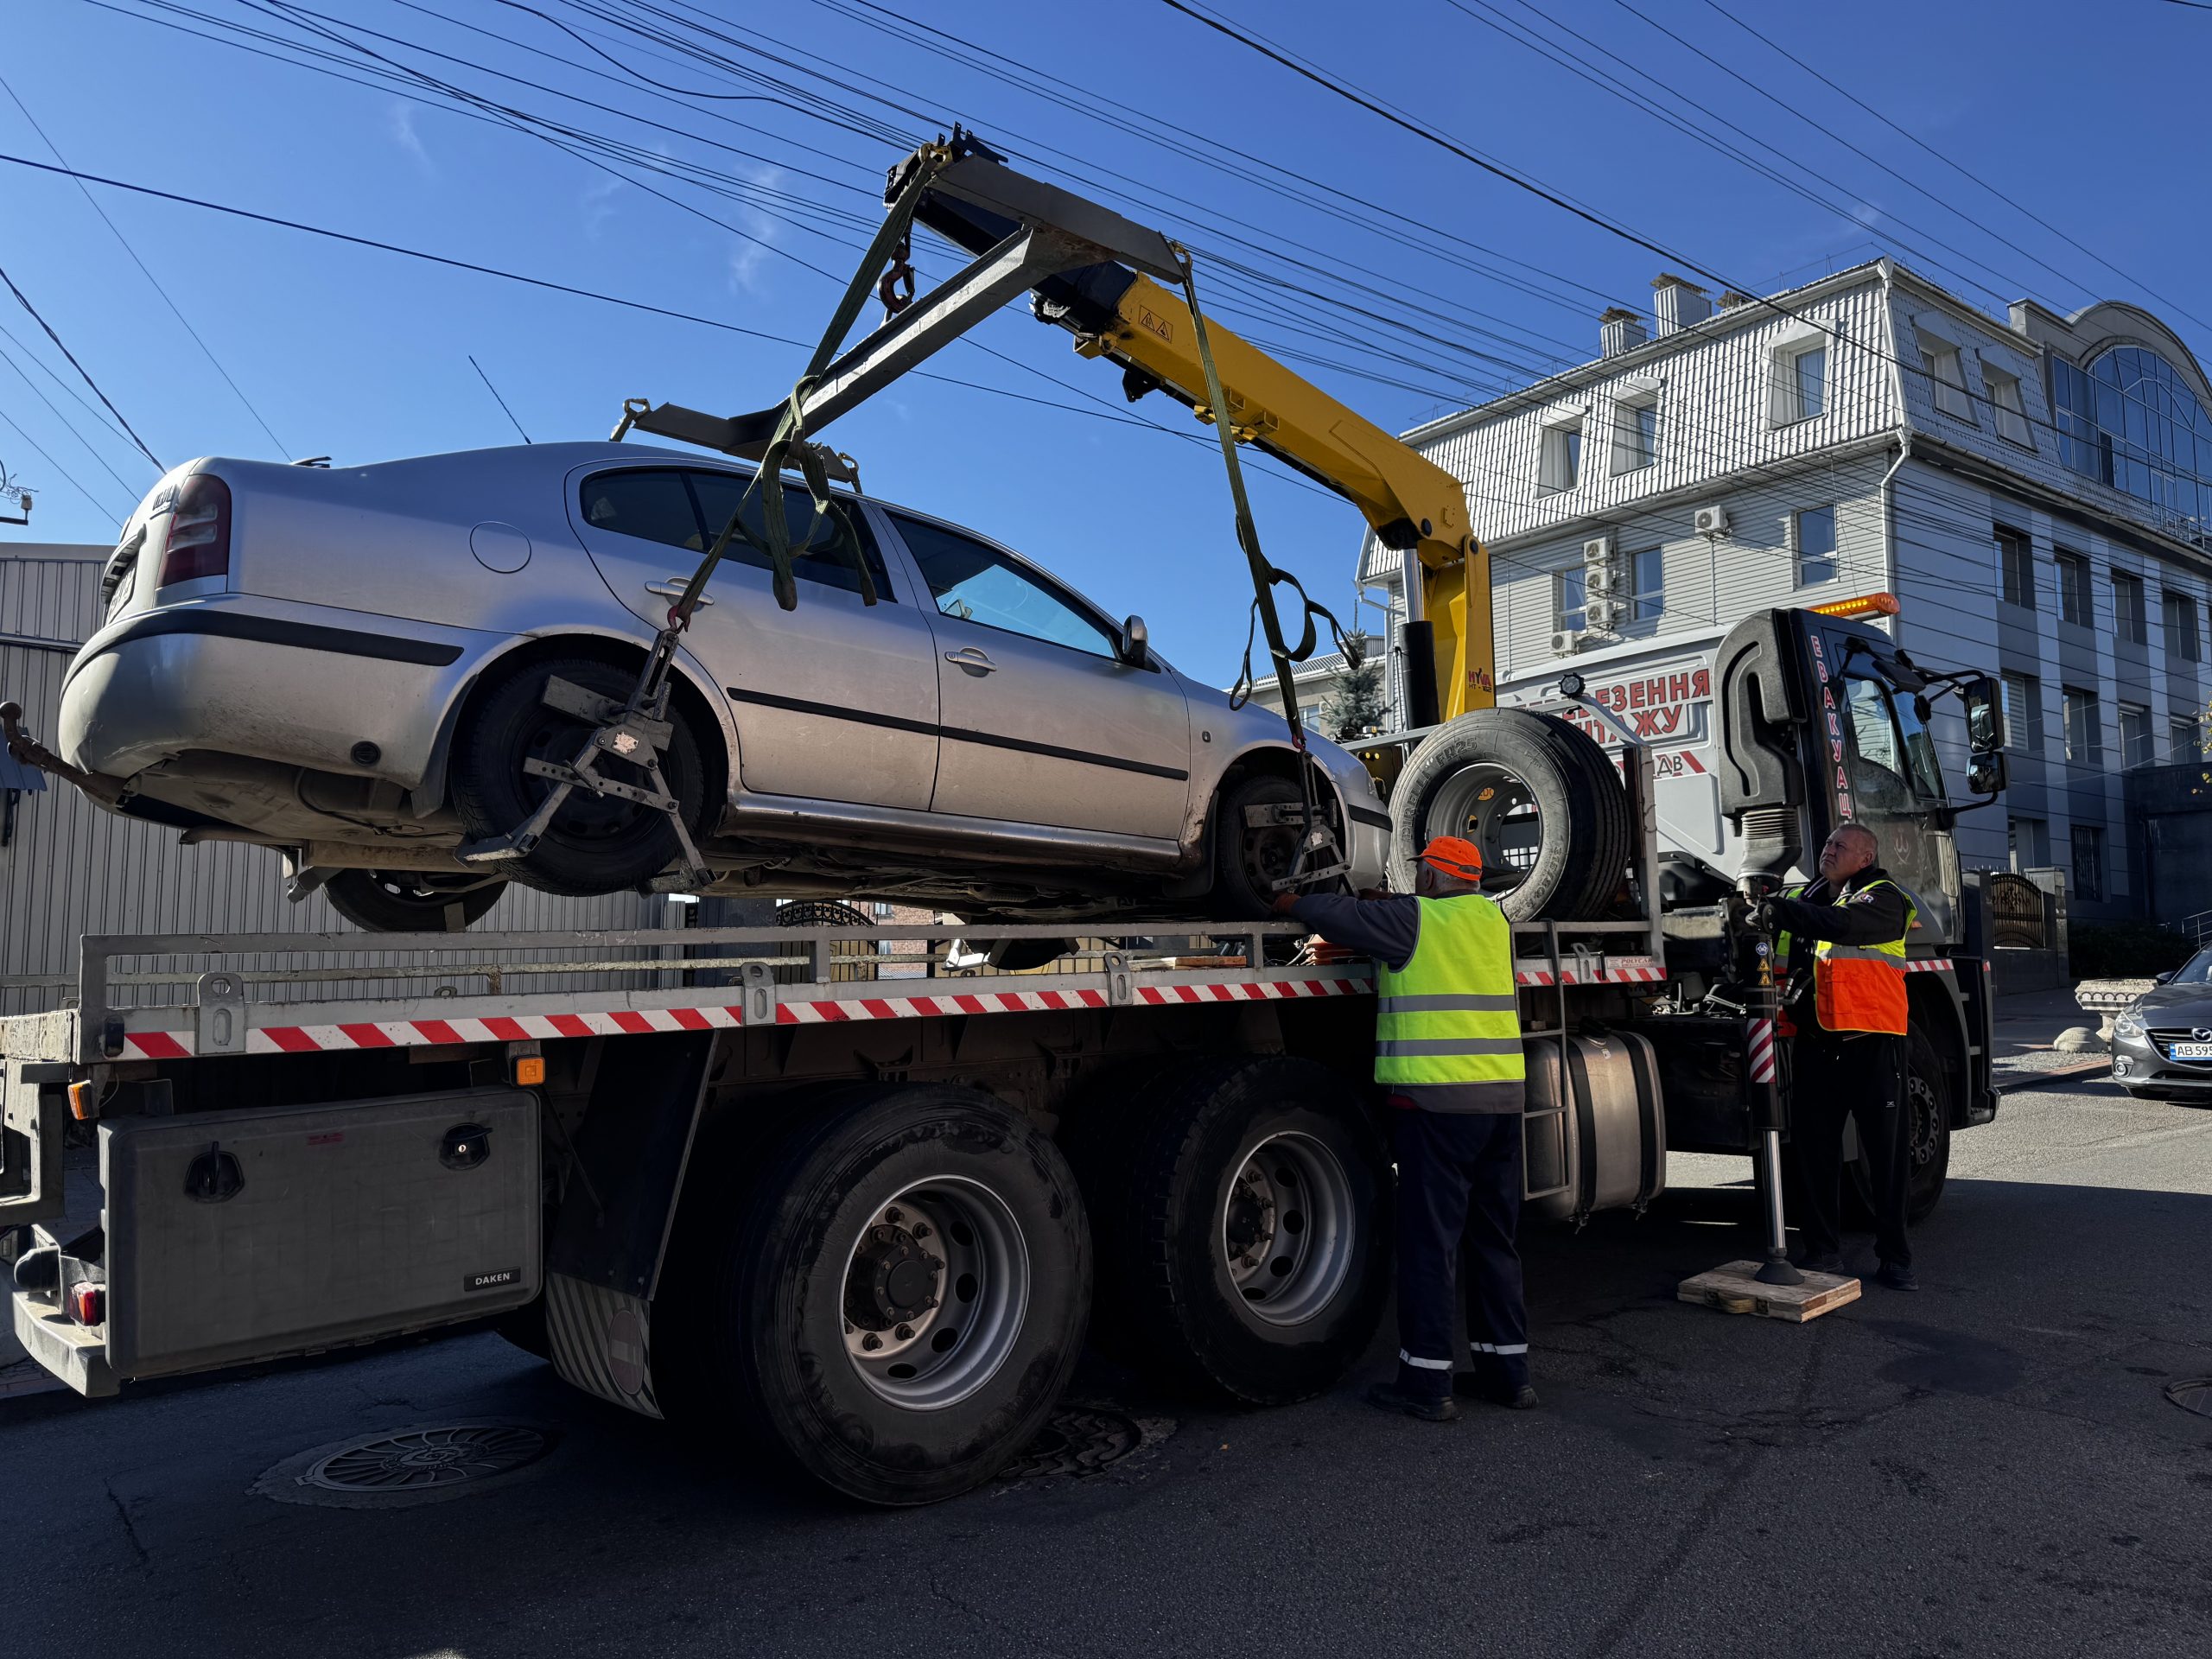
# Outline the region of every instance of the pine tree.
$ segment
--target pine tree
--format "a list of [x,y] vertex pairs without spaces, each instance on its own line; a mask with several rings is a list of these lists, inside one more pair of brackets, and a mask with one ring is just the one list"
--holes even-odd
[[1335,684],[1324,702],[1320,723],[1325,733],[1333,740],[1342,741],[1382,728],[1387,718],[1382,693],[1381,663],[1371,659],[1355,669],[1349,670]]

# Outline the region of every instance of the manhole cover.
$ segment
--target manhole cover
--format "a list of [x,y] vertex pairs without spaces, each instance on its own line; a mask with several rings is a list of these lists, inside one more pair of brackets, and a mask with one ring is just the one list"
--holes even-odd
[[1138,1419],[1108,1407],[1065,1404],[1054,1412],[1027,1449],[1003,1471],[1001,1479],[1012,1480],[1059,1474],[1090,1475],[1166,1437],[1174,1426],[1170,1421]]
[[2212,1416],[2212,1378],[2199,1378],[2171,1383],[2164,1390],[2167,1398],[2177,1405],[2200,1414]]
[[514,1422],[472,1422],[388,1430],[312,1449],[270,1469],[255,1484],[254,1492],[283,1502],[351,1508],[405,1507],[474,1494],[509,1482],[530,1471],[553,1450],[556,1439],[550,1431]]

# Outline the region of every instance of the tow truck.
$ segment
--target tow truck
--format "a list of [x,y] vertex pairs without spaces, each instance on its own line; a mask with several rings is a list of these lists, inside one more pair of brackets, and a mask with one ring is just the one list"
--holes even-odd
[[[1193,921],[1185,932],[1069,940],[1066,927],[847,926],[469,935],[176,935],[86,937],[67,1004],[0,1021],[0,1230],[16,1336],[79,1393],[486,1322],[611,1406],[688,1423],[741,1456],[880,1505],[936,1501],[988,1481],[1039,1432],[1087,1337],[1185,1386],[1257,1407],[1327,1390],[1367,1351],[1388,1295],[1389,1166],[1374,1128],[1372,968],[1303,945],[1286,924]],[[1483,843],[1513,930],[1529,1065],[1528,1211],[1540,1221],[1646,1205],[1663,1190],[1669,1149],[1759,1155],[1787,1129],[1775,1081],[1770,963],[1727,897],[1663,884],[1649,755],[1602,697],[1566,676],[1544,709],[1495,708],[1487,562],[1457,480],[1199,313],[1188,257],[1160,235],[956,140],[917,149],[891,174],[892,213],[855,287],[896,299],[910,226],[940,233],[972,262],[837,357],[852,306],[785,403],[737,418],[632,402],[623,425],[804,471],[817,488],[836,461],[812,435],[1015,296],[1122,372],[1128,395],[1172,397],[1216,427],[1233,478],[1239,444],[1262,448],[1337,490],[1414,563],[1430,725],[1368,749],[1404,849],[1446,826]],[[1980,919],[1959,881],[1950,798],[1925,728],[1934,697],[1963,699],[1981,800],[2002,788],[2002,734],[1993,685],[1920,667],[1863,619],[1778,609],[1743,620],[1711,662],[1722,795],[1750,875],[1778,879],[1846,817],[1871,824],[1923,904],[1910,949],[1918,1209],[1935,1202],[1951,1132],[1989,1121],[1989,978]],[[1241,487],[1236,520],[1279,675],[1310,642],[1287,643]],[[1330,828],[1308,802],[1297,886],[1329,881]],[[99,1213],[70,1211],[64,1170],[96,1151]],[[1619,766],[1583,726],[1616,737]]]

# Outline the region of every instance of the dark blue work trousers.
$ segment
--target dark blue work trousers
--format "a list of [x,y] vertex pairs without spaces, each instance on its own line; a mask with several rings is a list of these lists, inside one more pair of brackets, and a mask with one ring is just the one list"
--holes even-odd
[[1482,1387],[1515,1389],[1529,1382],[1522,1268],[1516,1240],[1523,1188],[1522,1117],[1518,1114],[1447,1114],[1400,1108],[1391,1111],[1397,1173],[1397,1307],[1402,1342],[1397,1386],[1407,1392],[1431,1398],[1450,1393],[1454,1360],[1455,1274],[1464,1271],[1467,1329],[1473,1370]]

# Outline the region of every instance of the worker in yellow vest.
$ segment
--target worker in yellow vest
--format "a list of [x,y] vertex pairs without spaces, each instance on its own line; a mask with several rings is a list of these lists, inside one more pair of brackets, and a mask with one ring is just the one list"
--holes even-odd
[[[1524,1070],[1510,925],[1494,902],[1481,895],[1482,855],[1470,841],[1449,836],[1433,839],[1421,855],[1414,895],[1285,896],[1275,906],[1334,943],[1372,957],[1378,1001],[1376,1079],[1388,1091],[1397,1173],[1397,1304],[1402,1344],[1395,1381],[1375,1385],[1367,1396],[1377,1407],[1436,1422],[1457,1419],[1456,1393],[1521,1409],[1538,1403],[1529,1378],[1527,1329],[1516,1233],[1522,1195]],[[1454,1382],[1455,1277],[1464,1260],[1470,1370]]]
[[1878,867],[1877,838],[1862,825],[1847,821],[1827,839],[1817,862],[1821,880],[1766,902],[1761,923],[1776,935],[1776,956],[1788,975],[1783,1029],[1790,1036],[1790,1132],[1803,1187],[1801,1266],[1816,1272],[1846,1273],[1839,1225],[1842,1134],[1846,1116],[1855,1118],[1873,1190],[1878,1282],[1895,1290],[1917,1290],[1907,1227],[1910,1136],[1906,1096],[1907,939],[1916,912],[1912,896]]

